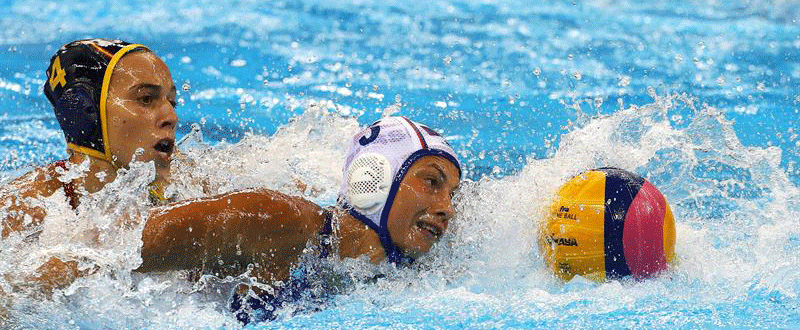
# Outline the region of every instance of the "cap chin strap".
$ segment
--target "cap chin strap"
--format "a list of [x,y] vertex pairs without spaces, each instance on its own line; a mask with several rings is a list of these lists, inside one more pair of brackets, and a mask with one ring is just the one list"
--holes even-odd
[[343,207],[349,210],[350,215],[351,215],[366,225],[378,234],[380,241],[385,252],[386,258],[387,261],[396,265],[409,265],[413,263],[414,259],[404,254],[392,241],[387,228],[383,228],[377,225],[371,220],[359,212],[354,208],[347,204],[344,204]]
[[72,153],[79,153],[84,155],[90,158],[108,163],[114,170],[118,170],[120,167],[115,164],[111,159],[106,158],[105,154],[97,152],[96,150],[84,147],[77,146],[70,143],[68,146],[68,151]]

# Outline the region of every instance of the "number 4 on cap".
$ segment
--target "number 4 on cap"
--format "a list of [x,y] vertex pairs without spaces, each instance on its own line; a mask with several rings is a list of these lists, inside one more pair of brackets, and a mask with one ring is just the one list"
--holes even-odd
[[61,67],[60,60],[57,56],[53,63],[52,68],[49,79],[49,83],[52,90],[54,90],[60,84],[63,88],[66,84],[66,73]]

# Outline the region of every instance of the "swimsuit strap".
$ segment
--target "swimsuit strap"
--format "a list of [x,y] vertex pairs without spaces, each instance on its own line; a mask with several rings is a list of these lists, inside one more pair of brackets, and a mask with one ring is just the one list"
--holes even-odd
[[320,242],[320,252],[319,257],[322,259],[327,258],[333,249],[333,213],[328,209],[324,209],[323,213],[325,217],[325,222],[323,227],[318,234]]
[[[78,201],[77,196],[75,190],[75,186],[72,181],[67,182],[62,182],[62,186],[69,203],[72,208],[76,209],[78,205]],[[59,167],[65,170],[69,170],[68,169],[64,160],[59,160],[54,163],[54,165]]]

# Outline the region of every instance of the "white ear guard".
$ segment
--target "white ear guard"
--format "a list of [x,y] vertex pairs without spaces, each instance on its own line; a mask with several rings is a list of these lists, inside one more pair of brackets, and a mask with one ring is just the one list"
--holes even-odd
[[391,165],[386,157],[380,154],[374,153],[365,153],[354,159],[349,168],[348,193],[349,203],[354,207],[360,209],[363,213],[370,214],[374,213],[380,209],[387,199],[392,182],[393,176]]

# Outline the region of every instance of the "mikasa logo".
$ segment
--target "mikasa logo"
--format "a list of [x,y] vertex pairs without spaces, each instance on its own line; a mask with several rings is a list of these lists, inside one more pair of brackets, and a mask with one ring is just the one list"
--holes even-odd
[[557,245],[562,246],[578,246],[577,240],[574,238],[555,237],[551,236],[546,236],[546,239],[548,243]]

